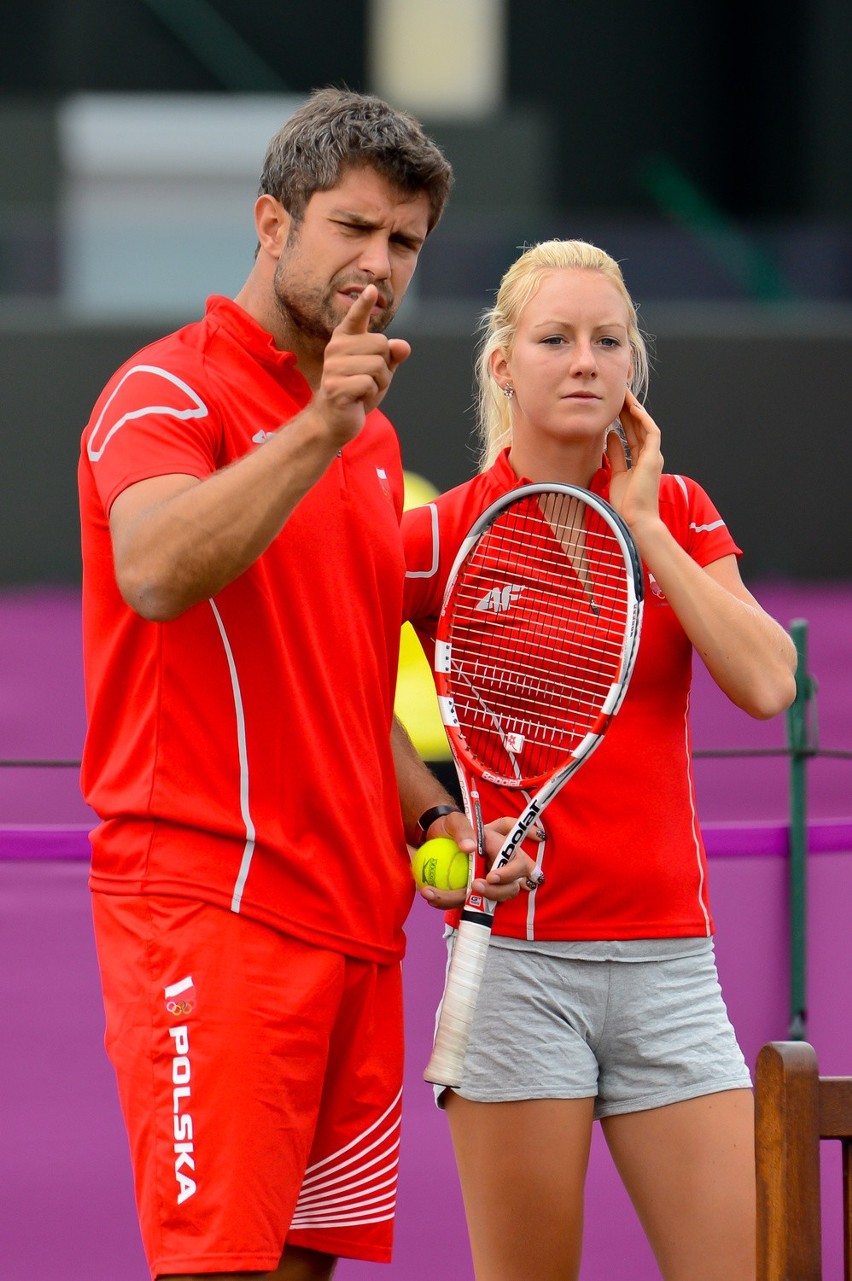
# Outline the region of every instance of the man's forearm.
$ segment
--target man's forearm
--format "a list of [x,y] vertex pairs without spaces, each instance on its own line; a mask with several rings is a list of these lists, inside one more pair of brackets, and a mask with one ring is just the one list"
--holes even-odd
[[395,717],[391,737],[406,838],[410,844],[419,845],[423,839],[423,832],[417,822],[425,812],[436,806],[448,806],[455,810],[459,808],[456,799],[449,794],[440,782],[421,759],[404,727]]

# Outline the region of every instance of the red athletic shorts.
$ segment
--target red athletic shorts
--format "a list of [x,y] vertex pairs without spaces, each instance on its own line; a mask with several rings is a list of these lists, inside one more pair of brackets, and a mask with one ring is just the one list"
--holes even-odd
[[403,1025],[400,965],[381,966],[308,945],[227,910],[178,898],[95,894],[93,910],[106,1013],[106,1048],[116,1072],[131,1151],[140,1224],[152,1275],[199,1272],[270,1271],[277,1267],[285,1242],[336,1255],[387,1263],[391,1254],[401,1111]]

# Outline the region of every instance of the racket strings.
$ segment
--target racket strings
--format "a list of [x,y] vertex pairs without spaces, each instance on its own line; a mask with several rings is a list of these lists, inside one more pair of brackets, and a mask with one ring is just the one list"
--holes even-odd
[[622,548],[607,524],[578,499],[551,495],[533,497],[504,511],[479,540],[458,578],[452,600],[448,638],[452,655],[448,683],[461,733],[472,756],[482,767],[516,785],[554,771],[600,722],[609,694],[621,671],[629,605]]
[[[454,560],[436,633],[435,672],[441,710],[461,779],[471,776],[523,791],[528,802],[503,842],[493,866],[503,866],[575,770],[593,753],[623,698],[635,660],[643,610],[643,568],[629,531],[614,511],[595,496],[575,487],[534,485],[506,494],[480,515]],[[460,1086],[488,945],[494,904],[469,892],[460,920],[426,1078],[441,1085]]]

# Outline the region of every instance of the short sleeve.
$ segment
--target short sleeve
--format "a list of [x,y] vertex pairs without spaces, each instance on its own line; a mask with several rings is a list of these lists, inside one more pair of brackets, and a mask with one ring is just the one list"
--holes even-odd
[[[742,556],[742,551],[732,537],[722,516],[704,489],[690,478],[675,475],[666,477],[666,493],[661,496],[661,510],[668,525],[680,543],[695,561],[703,567],[727,555]],[[667,519],[664,509],[668,507]]]
[[401,527],[406,564],[406,573],[404,597],[404,621],[410,621],[420,630],[428,619],[437,618],[440,608],[440,571],[438,511],[434,502],[423,506],[413,508],[403,513]]
[[220,432],[217,418],[193,383],[199,382],[157,365],[137,363],[120,370],[106,387],[94,409],[82,442],[103,507],[107,513],[118,494],[135,482],[158,475],[185,474],[202,478],[215,471]]

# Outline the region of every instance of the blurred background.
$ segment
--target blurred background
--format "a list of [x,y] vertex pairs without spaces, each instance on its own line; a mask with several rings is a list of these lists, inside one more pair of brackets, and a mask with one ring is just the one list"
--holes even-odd
[[[852,527],[850,523],[852,307],[852,12],[849,1],[614,0],[606,6],[546,0],[3,0],[0,18],[0,752],[0,996],[8,1051],[0,1056],[0,1115],[6,1141],[0,1168],[0,1278],[4,1281],[141,1281],[147,1274],[136,1226],[125,1141],[111,1071],[101,1047],[102,1014],[86,892],[88,812],[73,767],[83,740],[76,466],[80,435],[105,380],[138,347],[202,314],[208,293],[234,294],[247,276],[255,246],[252,210],[266,142],[311,89],[329,83],[377,93],[419,116],[453,163],[457,183],[446,215],[426,247],[395,329],[414,346],[385,403],[401,437],[412,502],[464,480],[473,470],[472,364],[477,321],[522,245],[554,236],[591,239],[619,259],[655,353],[648,405],[663,429],[666,467],[702,481],[745,550],[743,577],[782,624],[809,619],[811,648],[801,671],[820,693],[821,760],[808,759],[809,873],[809,1033],[824,1071],[848,1072],[852,1063],[849,752],[852,717]],[[783,718],[757,724],[735,712],[698,663],[691,702],[701,820],[708,838],[723,987],[750,1064],[762,1043],[787,1035],[792,939],[788,862],[792,785]],[[406,979],[409,1056],[395,1263],[388,1270],[344,1262],[345,1281],[470,1279],[461,1203],[446,1131],[420,1078],[444,975],[439,920],[418,902],[410,918]],[[584,1281],[651,1281],[658,1273],[607,1157],[597,1143],[590,1173]],[[825,1264],[839,1276],[841,1240],[836,1214]],[[797,762],[818,753],[814,707]]]
[[471,359],[475,324],[520,245],[553,235],[591,238],[619,259],[657,353],[648,404],[665,431],[666,466],[702,479],[747,551],[745,574],[835,579],[850,576],[847,478],[852,460],[846,387],[852,356],[852,11],[846,0],[788,0],[787,4],[660,0],[594,6],[557,0],[326,0],[324,4],[237,0],[6,0],[0,15],[0,419],[5,460],[0,473],[0,583],[76,582],[79,572],[74,468],[80,433],[104,380],[138,345],[201,314],[208,293],[233,293],[243,284],[254,248],[252,208],[263,151],[270,136],[311,88],[328,82],[376,92],[420,116],[454,164],[458,182],[445,219],[424,251],[411,295],[396,325],[416,351],[388,399],[409,467],[443,489],[471,473]]
[[[313,87],[332,84],[376,93],[420,117],[455,166],[456,187],[445,217],[426,247],[394,330],[414,344],[385,404],[400,434],[414,502],[473,472],[473,350],[478,319],[522,245],[554,236],[592,239],[619,260],[655,352],[648,405],[663,429],[666,467],[702,480],[745,552],[742,575],[784,626],[801,615],[811,627],[802,688],[820,688],[820,758],[814,705],[800,741],[781,717],[758,724],[736,713],[698,663],[691,702],[698,796],[711,859],[722,984],[750,1064],[762,1043],[787,1036],[807,953],[808,1030],[824,1071],[847,1072],[852,1062],[849,753],[852,706],[851,412],[847,388],[852,359],[852,7],[848,1],[614,0],[604,6],[541,0],[4,0],[0,17],[0,752],[0,1002],[7,1049],[0,1056],[0,1122],[6,1139],[0,1166],[0,1276],[5,1281],[141,1281],[145,1275],[115,1084],[101,1046],[102,1013],[86,884],[89,812],[79,795],[76,766],[84,732],[76,472],[79,438],[104,380],[141,345],[201,315],[208,294],[237,292],[256,249],[252,211],[265,144]],[[388,1269],[343,1262],[340,1277],[468,1281],[472,1271],[448,1135],[420,1078],[443,974],[440,921],[419,902],[410,917],[406,981],[406,1102],[395,1261]],[[590,1172],[584,1281],[652,1281],[657,1269],[606,1154],[596,1138]],[[826,1275],[840,1275],[839,1162],[826,1198]],[[789,859],[793,814],[808,840],[807,911]],[[423,729],[423,670],[400,694]],[[807,805],[793,809],[793,772],[808,758]],[[428,757],[447,750],[433,718]]]

